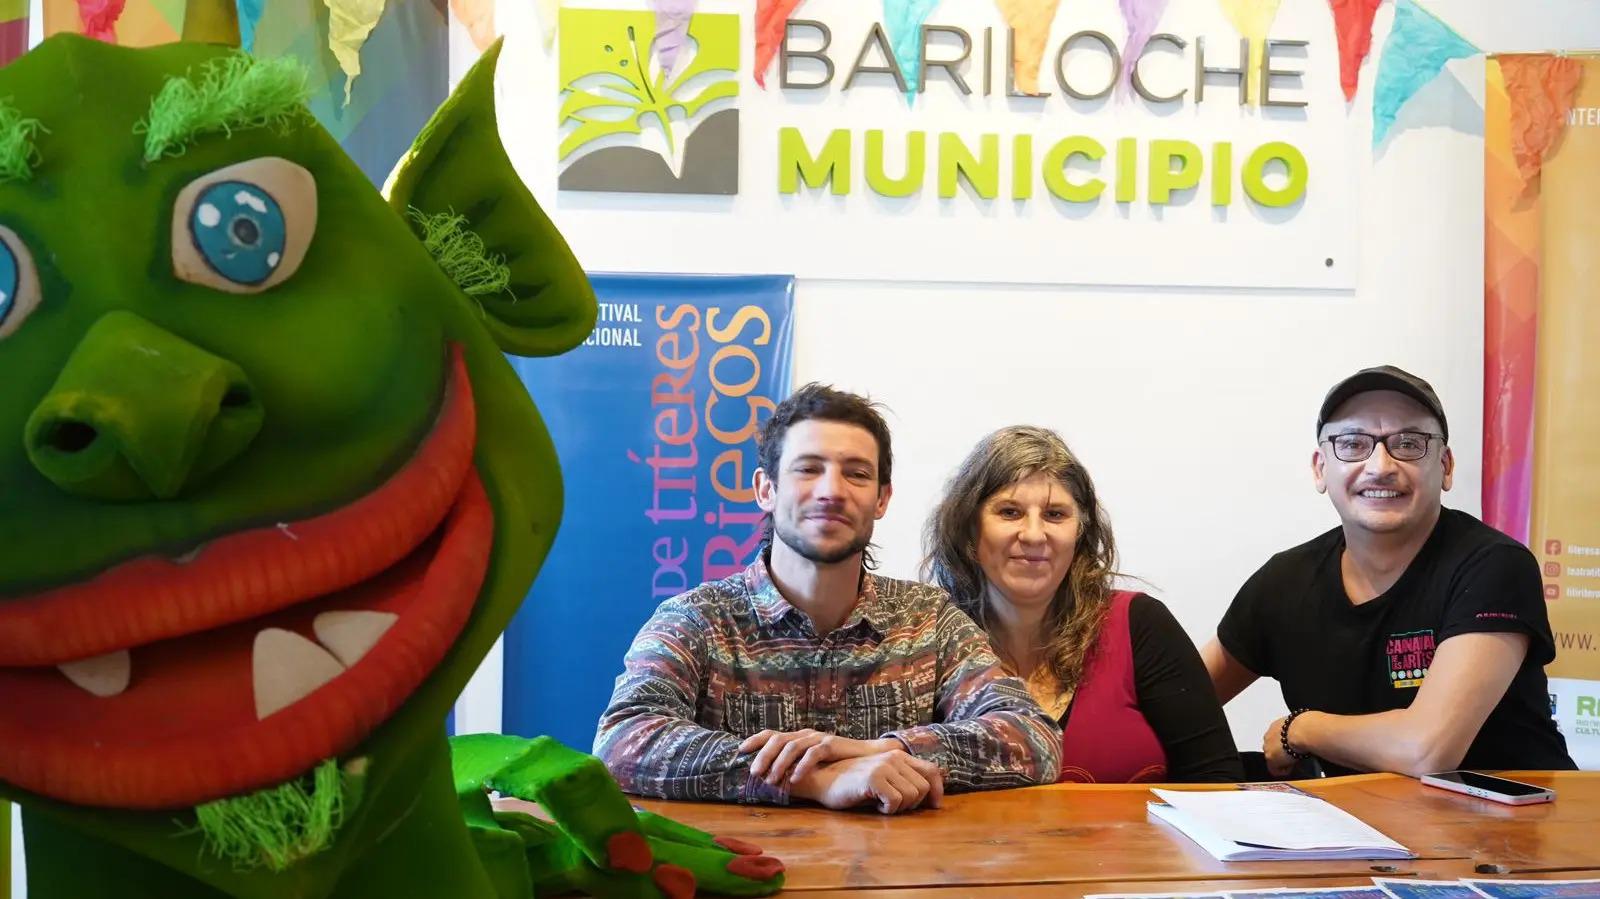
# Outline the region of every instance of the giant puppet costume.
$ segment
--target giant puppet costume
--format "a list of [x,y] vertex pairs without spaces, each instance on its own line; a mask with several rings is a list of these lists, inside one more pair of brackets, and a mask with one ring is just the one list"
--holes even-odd
[[[485,55],[419,137],[383,198],[304,108],[304,77],[295,66],[196,43],[135,50],[59,35],[0,71],[0,556],[0,795],[23,804],[30,897],[490,897],[516,899],[575,890],[617,896],[774,893],[782,866],[757,850],[633,810],[596,759],[550,742],[492,735],[460,739],[453,760],[442,723],[457,694],[521,601],[556,533],[563,493],[555,454],[535,408],[501,353],[556,354],[575,346],[593,326],[596,304],[580,267],[512,169],[500,144],[492,105],[495,50]],[[486,788],[538,801],[552,821],[493,809]]]

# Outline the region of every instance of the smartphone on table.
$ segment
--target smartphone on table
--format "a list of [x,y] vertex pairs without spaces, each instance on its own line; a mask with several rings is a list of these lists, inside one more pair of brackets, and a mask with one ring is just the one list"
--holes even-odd
[[1555,798],[1554,792],[1547,788],[1472,771],[1457,770],[1424,775],[1420,779],[1425,785],[1462,793],[1510,805],[1522,805],[1549,802]]

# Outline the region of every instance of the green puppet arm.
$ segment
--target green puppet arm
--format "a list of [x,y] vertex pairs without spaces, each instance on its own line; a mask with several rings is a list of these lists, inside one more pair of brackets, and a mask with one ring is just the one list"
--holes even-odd
[[554,823],[548,825],[529,816],[502,812],[495,815],[497,825],[515,830],[526,842],[535,896],[577,889],[601,897],[690,896],[698,888],[727,896],[768,896],[783,887],[783,864],[742,841],[721,839],[653,813],[634,811],[598,758],[568,748],[547,736],[531,740],[493,733],[452,738],[452,765],[459,799],[474,829],[482,825],[481,799],[486,789],[539,803]]

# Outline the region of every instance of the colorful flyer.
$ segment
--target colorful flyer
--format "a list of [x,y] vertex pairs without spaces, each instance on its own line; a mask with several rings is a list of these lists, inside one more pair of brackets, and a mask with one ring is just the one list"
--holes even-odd
[[1085,899],[1227,899],[1223,893],[1152,893],[1130,894],[1096,894],[1085,897]]
[[1464,880],[1486,899],[1547,899],[1551,897],[1563,897],[1569,899],[1600,899],[1600,880]]
[[1481,899],[1481,895],[1470,886],[1459,881],[1423,881],[1408,879],[1374,878],[1374,883],[1393,899]]
[[1388,899],[1388,895],[1378,886],[1350,886],[1348,887],[1316,888],[1278,888],[1258,890],[1229,891],[1225,894],[1230,899],[1273,899],[1273,897],[1292,897],[1292,899]]

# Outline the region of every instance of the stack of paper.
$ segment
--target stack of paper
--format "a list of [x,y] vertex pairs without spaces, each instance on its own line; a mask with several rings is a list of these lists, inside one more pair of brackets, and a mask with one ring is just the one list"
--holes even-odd
[[1154,789],[1163,803],[1150,802],[1149,814],[1173,826],[1221,861],[1336,859],[1400,859],[1416,857],[1408,849],[1334,805],[1315,797],[1285,793],[1249,791],[1181,791]]

